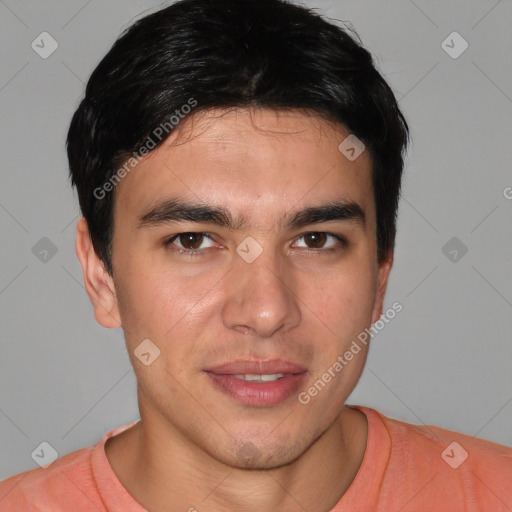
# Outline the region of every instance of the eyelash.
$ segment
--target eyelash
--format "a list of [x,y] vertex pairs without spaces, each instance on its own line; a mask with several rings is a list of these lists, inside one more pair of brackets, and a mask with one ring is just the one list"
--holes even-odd
[[[196,234],[208,238],[212,241],[214,241],[209,233],[201,232],[183,232],[174,235],[171,237],[165,240],[164,245],[174,252],[180,254],[184,254],[191,257],[199,256],[204,253],[205,249],[181,249],[172,243],[182,235],[189,234]],[[342,249],[346,249],[350,246],[348,240],[342,236],[330,232],[310,231],[302,234],[297,240],[299,240],[307,235],[314,234],[324,234],[328,236],[331,236],[337,240],[340,244]],[[337,246],[321,249],[310,248],[306,249],[307,251],[314,252],[331,252],[341,249]]]

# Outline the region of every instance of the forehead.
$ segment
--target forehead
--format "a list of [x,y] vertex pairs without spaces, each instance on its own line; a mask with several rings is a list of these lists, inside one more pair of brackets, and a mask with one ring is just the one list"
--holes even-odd
[[349,160],[338,147],[351,133],[342,126],[329,122],[319,116],[294,110],[285,111],[243,109],[215,110],[198,113],[184,120],[163,144],[141,160],[119,183],[116,190],[115,210],[125,216],[134,215],[171,196],[229,209],[238,214],[274,218],[300,206],[309,206],[341,199],[355,201],[362,205],[370,221],[374,211],[370,156],[366,150],[354,160]]

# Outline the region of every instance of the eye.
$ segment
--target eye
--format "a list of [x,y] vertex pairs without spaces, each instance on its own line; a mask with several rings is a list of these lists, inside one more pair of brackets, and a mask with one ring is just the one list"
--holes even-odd
[[349,244],[343,238],[333,234],[324,232],[310,232],[302,235],[298,240],[303,240],[305,241],[301,244],[297,242],[296,243],[295,247],[304,247],[310,249],[325,249],[333,247],[340,244],[345,247]]
[[166,241],[166,245],[173,245],[184,251],[181,252],[191,252],[212,247],[214,243],[210,236],[205,233],[191,232],[186,232],[175,235]]

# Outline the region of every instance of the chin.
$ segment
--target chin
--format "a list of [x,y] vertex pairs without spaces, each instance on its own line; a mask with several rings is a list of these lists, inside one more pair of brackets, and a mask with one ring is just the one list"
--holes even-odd
[[231,445],[223,450],[219,450],[219,447],[210,455],[220,462],[228,466],[236,469],[253,470],[268,470],[275,469],[289,465],[298,460],[314,441],[313,438],[309,444],[304,439],[302,443],[295,442],[288,444],[282,440],[276,440],[272,443],[262,441],[258,443],[257,441],[242,441],[235,446]]

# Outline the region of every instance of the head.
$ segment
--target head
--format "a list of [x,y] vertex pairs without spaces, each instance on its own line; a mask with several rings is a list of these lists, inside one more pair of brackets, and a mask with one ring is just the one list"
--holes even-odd
[[[367,345],[306,405],[296,397],[313,385],[349,348],[360,332],[380,317],[393,255],[397,211],[408,129],[394,95],[355,36],[309,10],[281,0],[183,0],[136,22],[123,34],[94,71],[70,127],[67,144],[72,183],[76,186],[83,215],[77,229],[77,251],[97,320],[106,327],[122,327],[137,377],[140,413],[226,464],[253,467],[274,467],[296,459],[333,423],[360,377],[366,359]],[[253,361],[254,373],[275,373],[288,362],[292,383],[266,401],[244,401],[221,371],[235,372],[232,362]],[[144,365],[137,356],[140,345],[151,354]],[[256,456],[240,457],[249,442]],[[347,153],[354,139],[361,154]]]

